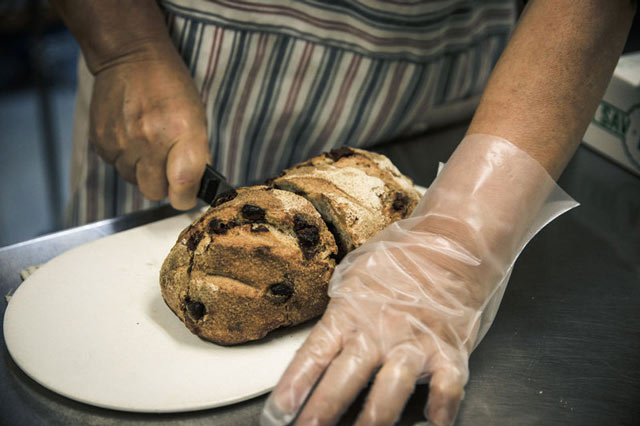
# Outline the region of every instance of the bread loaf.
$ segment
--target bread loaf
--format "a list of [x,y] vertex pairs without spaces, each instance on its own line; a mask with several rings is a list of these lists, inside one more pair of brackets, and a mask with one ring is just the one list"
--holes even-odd
[[216,200],[211,208],[180,234],[178,240],[165,260],[160,273],[161,292],[166,303],[194,334],[218,344],[229,345],[260,339],[272,330],[301,323],[320,315],[328,303],[327,289],[336,261],[392,222],[409,216],[420,197],[410,180],[401,174],[386,157],[362,150],[344,147],[319,156],[286,170],[277,178],[268,180],[267,185],[243,188],[225,198]]
[[221,344],[235,344],[264,337],[270,330],[303,322],[321,314],[328,303],[327,285],[335,264],[337,249],[334,238],[317,212],[307,200],[292,193],[263,186],[239,189],[236,197],[210,209],[182,233],[163,265],[160,276],[162,294],[167,304],[192,332],[208,340]]
[[323,154],[286,170],[272,181],[275,187],[293,192],[306,198],[314,205],[336,237],[340,259],[347,253],[356,248],[382,229],[394,221],[407,217],[417,204],[420,197],[411,180],[399,172],[389,159],[379,154],[349,147],[343,147]]

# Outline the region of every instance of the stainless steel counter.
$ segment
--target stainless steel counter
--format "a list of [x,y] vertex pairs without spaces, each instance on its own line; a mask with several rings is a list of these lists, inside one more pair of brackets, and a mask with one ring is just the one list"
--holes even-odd
[[[494,325],[470,359],[471,375],[456,425],[640,425],[640,178],[621,169],[582,146],[561,178],[560,185],[583,205],[559,218],[532,240],[517,262]],[[265,396],[224,408],[174,415],[134,414],[97,408],[73,401],[49,391],[26,376],[14,363],[3,344],[3,357],[0,367],[0,425],[68,424],[107,425],[115,424],[220,425],[256,424]],[[31,265],[41,264],[68,249],[91,240],[175,214],[174,210],[165,207],[70,230],[0,249],[0,292],[3,296],[20,284],[19,270]],[[444,129],[422,139],[378,147],[419,184],[426,185],[434,178],[438,161],[445,161],[464,132],[463,125]],[[411,425],[422,420],[422,410],[428,395],[428,387],[418,385],[399,424]],[[352,423],[364,398],[363,393],[345,416],[342,423]]]

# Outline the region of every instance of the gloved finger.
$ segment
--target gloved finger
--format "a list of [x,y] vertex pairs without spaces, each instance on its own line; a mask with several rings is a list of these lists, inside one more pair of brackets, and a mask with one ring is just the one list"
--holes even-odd
[[460,369],[450,363],[437,368],[433,373],[430,380],[428,403],[425,409],[425,416],[434,424],[438,426],[450,425],[454,422],[462,399],[464,394],[464,385],[466,381],[466,375]]
[[341,347],[341,336],[338,331],[324,317],[313,329],[303,345],[298,351],[281,378],[278,384],[269,397],[261,415],[260,422],[261,426],[273,426],[289,424],[295,417],[313,387],[328,365],[339,351]]
[[344,412],[351,404],[361,390],[367,383],[371,377],[373,372],[379,365],[379,354],[375,345],[365,334],[361,334],[344,343],[344,349],[332,362],[300,413],[296,424],[303,425],[313,424],[318,425],[332,425],[336,423]]
[[155,201],[159,201],[163,199],[167,196],[168,184],[165,167],[165,163],[162,158],[143,157],[138,163],[136,169],[136,177],[139,188],[143,195],[150,200]]
[[132,151],[122,151],[115,159],[114,165],[117,171],[122,178],[126,181],[132,184],[137,184],[136,172],[137,164],[139,160],[139,157],[135,156]]
[[180,210],[186,210],[196,206],[196,197],[199,187],[209,156],[208,147],[206,141],[206,135],[203,140],[186,142],[180,141],[172,145],[168,152],[166,168],[169,200],[173,207]]
[[425,356],[417,348],[411,347],[404,348],[398,347],[390,354],[380,370],[376,375],[375,380],[364,406],[356,422],[356,426],[373,425],[390,425],[395,423],[400,416],[405,405],[413,390],[424,363]]

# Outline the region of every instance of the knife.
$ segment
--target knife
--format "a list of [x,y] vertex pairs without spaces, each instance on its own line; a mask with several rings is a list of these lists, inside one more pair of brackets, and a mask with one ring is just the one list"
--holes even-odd
[[218,197],[235,192],[234,188],[227,181],[225,177],[214,169],[211,165],[207,164],[204,174],[201,181],[200,188],[198,192],[197,197],[211,206]]

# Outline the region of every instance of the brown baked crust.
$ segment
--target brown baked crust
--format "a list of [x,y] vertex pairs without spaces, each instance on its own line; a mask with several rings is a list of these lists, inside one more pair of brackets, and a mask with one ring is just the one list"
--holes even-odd
[[334,238],[317,212],[307,200],[289,192],[261,186],[239,189],[235,198],[210,209],[182,233],[163,264],[160,276],[162,295],[169,306],[191,331],[203,338],[224,345],[236,344],[261,338],[276,328],[297,324],[320,315],[328,304],[327,285],[334,268],[337,249]]
[[276,188],[293,192],[306,198],[313,204],[336,237],[339,248],[339,259],[347,253],[361,245],[367,240],[388,225],[398,220],[408,217],[418,203],[420,196],[410,179],[400,173],[387,157],[379,154],[355,148],[343,147],[320,155],[284,171],[279,177],[268,182]]

